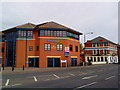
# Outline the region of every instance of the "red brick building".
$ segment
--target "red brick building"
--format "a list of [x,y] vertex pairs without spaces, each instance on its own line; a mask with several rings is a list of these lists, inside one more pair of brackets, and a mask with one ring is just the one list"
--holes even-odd
[[3,44],[2,46],[3,50],[2,52],[3,56],[2,63],[6,65],[4,66],[11,66],[22,67],[23,65],[26,67],[52,67],[71,66],[75,66],[80,65],[80,46],[79,35],[81,35],[83,34],[79,32],[64,26],[54,22],[47,22],[37,25],[36,25],[29,23],[14,27],[7,30],[3,31]]
[[92,64],[104,64],[109,63],[107,64],[114,63],[118,63],[117,47],[117,44],[114,43],[109,40],[106,39],[100,36],[98,37],[97,37],[91,40],[88,40],[85,44],[84,53],[85,57],[85,61],[88,62],[92,62]]

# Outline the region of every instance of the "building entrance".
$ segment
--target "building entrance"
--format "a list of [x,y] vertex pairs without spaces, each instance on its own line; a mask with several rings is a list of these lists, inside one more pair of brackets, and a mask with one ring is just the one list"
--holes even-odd
[[60,67],[60,58],[55,58],[57,57],[53,58],[48,58],[48,67]]
[[77,58],[71,58],[71,66],[77,66]]
[[29,67],[39,67],[39,58],[29,58]]

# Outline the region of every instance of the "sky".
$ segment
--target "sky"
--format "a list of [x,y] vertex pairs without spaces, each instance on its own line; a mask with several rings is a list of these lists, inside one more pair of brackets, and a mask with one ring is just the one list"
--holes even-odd
[[[0,16],[2,19],[2,28],[0,28],[0,30],[4,30],[10,28],[23,24],[27,23],[29,22],[37,25],[45,22],[53,21],[68,27],[80,32],[84,34],[86,33],[93,32],[93,34],[86,34],[86,40],[89,40],[99,36],[102,36],[116,43],[118,43],[118,3],[116,2],[35,2],[31,1],[33,2],[2,2],[2,12],[0,12],[1,13]],[[82,34],[80,41],[83,42],[84,40],[84,39]]]

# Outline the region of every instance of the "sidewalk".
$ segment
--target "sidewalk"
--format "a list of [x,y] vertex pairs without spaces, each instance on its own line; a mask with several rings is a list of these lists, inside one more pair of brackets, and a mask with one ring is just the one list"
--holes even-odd
[[[31,67],[28,67],[28,68],[24,68],[24,71],[23,68],[17,68],[15,66],[14,71],[12,71],[12,67],[5,67],[3,71],[1,67],[1,69],[3,74],[9,74],[9,73],[12,73],[15,74],[15,73],[26,73],[26,72],[45,72],[45,71],[56,71],[57,70],[59,71],[59,70],[65,70],[65,69],[85,68],[85,67],[93,67],[93,66],[98,66],[98,65],[90,65],[90,66],[75,66],[75,67],[46,67],[46,68],[34,68],[34,67],[32,68]],[[100,66],[100,65],[99,66]]]

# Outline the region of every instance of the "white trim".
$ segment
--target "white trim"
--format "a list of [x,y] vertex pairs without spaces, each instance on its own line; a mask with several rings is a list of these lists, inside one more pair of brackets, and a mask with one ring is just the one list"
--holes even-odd
[[71,58],[77,58],[77,56],[71,56]]
[[62,57],[60,56],[45,56],[48,57]]
[[38,56],[27,56],[30,57],[40,57]]

